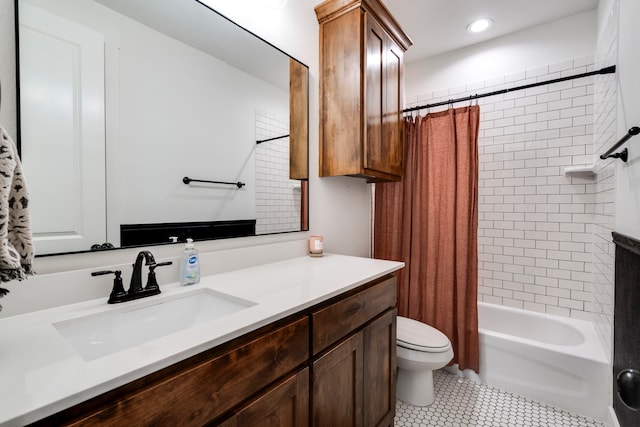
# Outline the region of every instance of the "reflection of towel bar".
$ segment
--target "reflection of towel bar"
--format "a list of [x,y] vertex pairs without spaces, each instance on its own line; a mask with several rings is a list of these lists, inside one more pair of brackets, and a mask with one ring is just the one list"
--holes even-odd
[[184,184],[190,184],[191,182],[195,182],[210,183],[217,184],[234,185],[238,187],[236,188],[242,188],[246,184],[242,182],[228,182],[218,181],[204,180],[192,179],[188,177],[184,177],[182,181],[183,181]]
[[261,140],[257,140],[256,143],[258,145],[264,142],[266,142],[281,139],[289,137],[291,135],[282,135],[284,136],[280,136],[266,139]]

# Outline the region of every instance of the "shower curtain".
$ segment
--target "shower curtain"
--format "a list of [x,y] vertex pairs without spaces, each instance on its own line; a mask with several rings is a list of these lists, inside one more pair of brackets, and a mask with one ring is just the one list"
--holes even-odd
[[374,257],[402,261],[407,265],[399,274],[398,314],[424,322],[444,332],[452,343],[454,354],[453,364],[458,363],[460,370],[469,368],[478,372],[477,274],[478,178],[478,147],[479,107],[476,105],[439,112],[416,118],[406,118],[404,124],[404,175],[401,182],[375,184],[374,238]]

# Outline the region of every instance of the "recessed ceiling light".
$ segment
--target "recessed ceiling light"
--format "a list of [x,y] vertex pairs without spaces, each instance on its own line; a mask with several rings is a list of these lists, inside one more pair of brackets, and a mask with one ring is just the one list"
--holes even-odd
[[486,30],[492,26],[493,22],[493,20],[489,18],[481,18],[473,21],[467,26],[467,30],[471,33],[475,33],[482,32]]

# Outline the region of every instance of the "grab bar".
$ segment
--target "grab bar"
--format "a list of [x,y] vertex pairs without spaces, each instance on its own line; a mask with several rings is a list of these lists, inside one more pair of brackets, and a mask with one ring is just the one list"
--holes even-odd
[[184,177],[182,180],[184,184],[189,184],[192,182],[212,183],[215,184],[235,185],[238,189],[241,188],[246,185],[245,183],[241,182],[231,182],[217,181],[205,180],[193,179],[188,177]]
[[636,127],[634,126],[628,130],[628,133],[624,136],[615,144],[608,150],[604,154],[600,155],[600,159],[615,158],[619,158],[625,162],[627,162],[628,156],[628,151],[626,148],[620,152],[613,154],[612,153],[632,137],[640,133],[640,127]]

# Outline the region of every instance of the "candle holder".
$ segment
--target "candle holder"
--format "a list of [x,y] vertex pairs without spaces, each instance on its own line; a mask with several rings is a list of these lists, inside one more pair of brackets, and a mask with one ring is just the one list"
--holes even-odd
[[309,256],[314,257],[323,257],[323,236],[315,235],[317,236],[309,236]]

